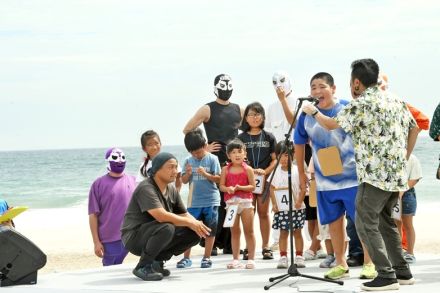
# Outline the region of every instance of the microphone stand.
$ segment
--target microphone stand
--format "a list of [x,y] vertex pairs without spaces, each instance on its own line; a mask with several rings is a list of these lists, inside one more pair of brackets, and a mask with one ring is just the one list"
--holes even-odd
[[[293,227],[293,221],[292,217],[293,211],[293,202],[292,204],[293,197],[291,175],[291,167],[293,155],[292,152],[293,144],[290,139],[292,131],[294,127],[297,116],[302,105],[303,101],[301,98],[294,114],[293,121],[287,134],[285,134],[285,139],[284,143],[287,148],[288,158],[288,177],[289,213],[288,217],[289,221],[289,229],[290,251],[290,265],[288,269],[287,273],[277,276],[269,278],[270,285],[263,286],[265,290],[269,290],[273,286],[291,277],[301,277],[343,285],[345,283],[342,281],[322,278],[309,275],[303,274],[298,271],[297,266],[294,261],[294,246],[292,229]],[[263,202],[266,201],[269,194],[270,193],[268,189],[270,186],[279,163],[282,152],[280,152],[277,159],[277,163],[272,173],[268,184],[266,184],[265,189],[263,193]],[[303,162],[297,162],[298,164]]]

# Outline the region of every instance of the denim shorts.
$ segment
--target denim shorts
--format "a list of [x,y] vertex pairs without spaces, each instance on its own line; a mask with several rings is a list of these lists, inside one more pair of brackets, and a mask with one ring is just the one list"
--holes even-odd
[[404,193],[402,199],[402,215],[410,215],[415,216],[416,211],[417,207],[417,203],[415,189],[411,188]]
[[210,236],[214,236],[216,235],[218,219],[218,206],[211,206],[213,207],[188,208],[187,210],[195,219],[203,221],[203,223],[211,229]]

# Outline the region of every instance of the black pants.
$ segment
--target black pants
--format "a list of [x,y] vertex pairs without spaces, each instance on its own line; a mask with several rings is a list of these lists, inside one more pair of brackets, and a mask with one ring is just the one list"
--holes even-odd
[[200,241],[200,237],[195,232],[188,228],[184,227],[177,227],[169,223],[160,223],[156,221],[142,224],[135,235],[124,246],[132,253],[140,257],[139,263],[137,267],[145,266],[146,264],[150,264],[154,261],[165,261],[170,259],[174,255],[179,255],[189,248],[195,245]]

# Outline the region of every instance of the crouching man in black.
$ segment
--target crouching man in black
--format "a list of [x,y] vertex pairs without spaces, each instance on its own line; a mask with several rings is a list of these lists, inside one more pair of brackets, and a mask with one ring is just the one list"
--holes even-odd
[[126,212],[122,226],[122,240],[125,246],[131,253],[140,256],[139,262],[133,271],[134,275],[146,281],[157,281],[170,275],[170,271],[164,268],[164,262],[168,260],[174,255],[179,255],[189,248],[199,243],[201,237],[209,237],[210,230],[202,221],[198,221],[188,213],[179,194],[173,184],[177,175],[177,160],[172,154],[163,152],[157,155],[153,160],[150,172],[150,177],[141,182],[135,190]]

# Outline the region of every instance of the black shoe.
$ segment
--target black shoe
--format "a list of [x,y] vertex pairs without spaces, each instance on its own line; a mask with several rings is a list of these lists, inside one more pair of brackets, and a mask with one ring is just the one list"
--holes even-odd
[[138,277],[145,281],[159,281],[163,279],[163,275],[162,274],[155,271],[152,267],[152,265],[147,265],[144,267],[136,268],[133,270],[133,274]]
[[415,283],[415,279],[413,277],[411,273],[403,274],[399,274],[396,270],[396,275],[399,285],[413,285]]
[[164,268],[164,261],[154,261],[152,265],[153,270],[157,272],[162,274],[164,278],[170,276],[171,272],[167,269]]
[[349,267],[355,267],[362,266],[364,262],[363,260],[363,256],[349,256],[346,262]]
[[248,250],[246,247],[243,251],[243,260],[248,260]]
[[211,256],[217,256],[218,254],[218,252],[217,248],[214,247],[211,252]]
[[378,277],[369,282],[364,283],[359,287],[363,290],[368,291],[375,291],[394,290],[398,290],[400,286],[396,278],[383,278],[378,276]]

